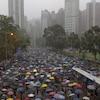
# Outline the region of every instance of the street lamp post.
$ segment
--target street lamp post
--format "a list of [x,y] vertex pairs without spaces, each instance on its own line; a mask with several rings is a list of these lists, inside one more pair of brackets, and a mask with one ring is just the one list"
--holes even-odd
[[[8,58],[8,53],[7,40],[7,34],[5,34],[5,45],[6,43],[5,48],[5,50],[6,62]],[[10,32],[10,36],[13,36],[15,34],[11,33]]]

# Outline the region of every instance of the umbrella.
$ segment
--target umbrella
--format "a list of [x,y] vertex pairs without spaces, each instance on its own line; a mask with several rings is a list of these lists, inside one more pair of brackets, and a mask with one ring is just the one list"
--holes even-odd
[[74,85],[75,85],[79,84],[76,82],[71,83]]
[[42,88],[45,88],[49,85],[46,84],[42,84]]
[[69,82],[70,84],[70,80],[66,80],[67,85]]
[[17,91],[22,92],[26,91],[25,90],[24,87],[19,87],[17,90]]
[[28,89],[29,87],[30,89],[34,87],[33,85],[28,85]]
[[8,98],[5,100],[15,100],[12,98]]
[[66,94],[62,91],[58,91],[57,93],[61,95]]
[[8,91],[7,95],[8,94],[9,95],[13,95],[15,93],[12,91]]
[[47,79],[46,78],[45,82],[51,82],[51,80]]
[[39,87],[41,86],[41,82],[37,81],[36,83],[35,81],[35,85],[38,87]]
[[85,97],[84,95],[83,100],[90,100],[90,98],[86,96]]
[[35,77],[31,75],[30,77],[31,79],[35,79]]
[[30,75],[32,73],[30,72],[26,72],[26,75]]
[[76,89],[75,92],[77,94],[82,94],[84,92],[80,89]]
[[80,84],[76,84],[76,87],[81,88],[82,88],[82,85]]
[[50,94],[49,96],[49,93],[44,93],[44,95],[42,95],[46,98],[49,98]]
[[65,82],[61,82],[62,87],[63,86],[66,86],[66,83]]
[[8,89],[4,88],[3,87],[2,92],[7,92],[7,90]]
[[70,97],[75,95],[76,94],[72,93],[68,95]]
[[54,77],[50,77],[50,80],[54,80]]
[[58,99],[60,94],[56,93],[54,96],[54,98]]
[[1,98],[3,98],[4,100],[9,97],[5,94],[3,94]]
[[47,77],[50,78],[52,76],[49,74],[47,74]]
[[36,95],[32,94],[28,94],[28,97],[32,98],[33,97]]
[[41,98],[37,98],[34,100],[41,100]]
[[97,88],[93,85],[88,85],[87,88],[91,90],[95,90]]
[[46,88],[46,92],[50,92],[54,90],[53,89],[48,87]]
[[81,100],[78,98],[73,98],[73,100]]
[[35,73],[38,71],[35,69],[32,71]]
[[65,100],[65,96],[61,95],[59,95],[58,99],[63,100]]
[[68,86],[70,87],[75,86],[71,83],[69,83]]

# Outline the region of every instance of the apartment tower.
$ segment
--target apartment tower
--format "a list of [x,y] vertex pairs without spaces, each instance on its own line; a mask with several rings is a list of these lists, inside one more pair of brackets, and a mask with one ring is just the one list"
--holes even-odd
[[79,27],[78,29],[79,25],[79,0],[65,0],[65,31],[68,35],[69,34],[73,32],[76,34],[80,33],[79,32]]
[[9,14],[10,17],[13,17],[15,24],[19,25],[21,27],[19,28],[24,28],[24,0],[8,0],[8,4]]

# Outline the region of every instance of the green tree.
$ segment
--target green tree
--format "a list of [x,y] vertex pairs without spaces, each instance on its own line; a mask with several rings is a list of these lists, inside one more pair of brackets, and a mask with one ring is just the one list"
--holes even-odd
[[66,33],[65,32],[63,28],[59,25],[53,25],[55,26],[51,26],[47,28],[45,28],[43,37],[45,38],[46,42],[46,46],[51,47],[55,49],[57,49],[61,50],[66,47],[67,39]]
[[77,34],[73,33],[71,33],[68,38],[69,42],[69,47],[71,47],[73,49],[77,49],[77,51],[80,47],[80,40]]
[[0,60],[2,60],[6,59],[10,57],[15,53],[17,48],[19,47],[23,48],[23,46],[25,46],[24,49],[28,44],[29,46],[29,37],[26,37],[21,30],[18,25],[15,25],[13,19],[11,17],[3,16],[5,15],[0,15],[0,51],[1,49],[0,56],[1,56]]
[[99,53],[100,47],[100,39],[99,41],[100,37],[100,28],[97,26],[95,26],[93,27],[86,32],[85,35],[86,45],[86,49],[94,55],[95,63],[97,59],[97,54]]

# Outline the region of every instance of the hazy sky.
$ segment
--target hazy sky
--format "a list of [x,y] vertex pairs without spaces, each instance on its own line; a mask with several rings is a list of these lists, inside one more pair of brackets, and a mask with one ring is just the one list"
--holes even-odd
[[[28,18],[29,19],[36,18],[40,18],[41,16],[41,10],[45,10],[46,9],[50,11],[54,11],[53,10],[57,12],[59,9],[60,8],[64,8],[64,1],[66,0],[24,0],[25,4],[25,14]],[[8,15],[8,0],[0,0],[0,14]],[[81,10],[85,9],[86,3],[92,0],[80,0],[80,8]],[[99,1],[100,1],[100,0],[96,0]]]

